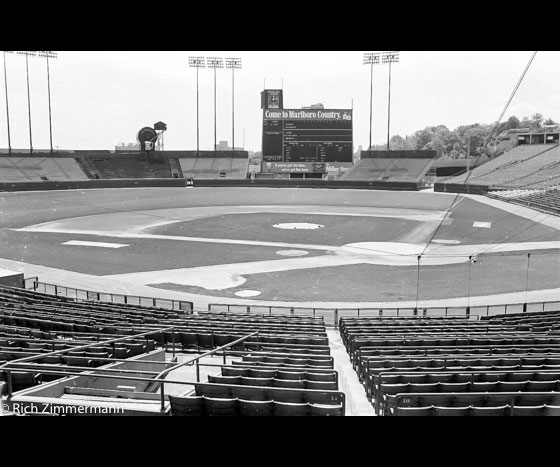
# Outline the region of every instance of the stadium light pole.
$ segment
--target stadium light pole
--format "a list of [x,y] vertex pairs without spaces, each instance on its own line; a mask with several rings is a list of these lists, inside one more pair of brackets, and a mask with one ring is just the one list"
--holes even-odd
[[28,56],[30,55],[34,56],[36,52],[30,51],[18,51],[16,54],[25,55],[26,65],[27,90],[28,102],[28,113],[29,125],[30,147],[30,153],[33,154],[32,137],[32,126],[31,121],[30,98],[29,76],[28,65]]
[[470,315],[470,294],[471,274],[471,266],[475,261],[476,263],[476,258],[471,255],[469,256],[468,273],[468,278],[467,299],[467,306],[466,311],[467,315]]
[[196,119],[197,123],[197,155],[199,151],[199,68],[205,68],[205,58],[197,56],[190,56],[188,59],[189,63],[189,67],[196,68],[196,80],[197,102],[197,115]]
[[371,150],[372,140],[372,104],[373,82],[373,64],[380,64],[380,53],[368,52],[363,54],[363,65],[370,65],[370,108],[369,131],[369,143],[368,150],[372,151]]
[[53,51],[38,51],[38,56],[45,57],[46,59],[47,76],[48,96],[49,120],[50,149],[51,156],[53,152],[52,131],[51,105],[50,79],[49,58],[57,59],[57,52]]
[[416,315],[418,310],[419,290],[420,269],[420,265],[421,255],[417,255],[417,278],[416,297],[416,303],[414,311],[415,316]]
[[389,72],[388,95],[388,113],[387,136],[387,151],[391,150],[389,145],[390,141],[390,113],[391,91],[391,64],[399,62],[399,51],[390,51],[388,52],[383,52],[381,59],[382,63],[389,63]]
[[527,310],[527,304],[528,284],[529,275],[530,257],[530,253],[528,253],[527,256],[527,261],[526,280],[525,295],[525,299],[523,307],[523,312],[526,312]]
[[234,73],[235,69],[241,69],[241,58],[225,58],[225,68],[231,68],[232,72],[232,151],[236,150],[235,149],[234,140],[235,142],[235,129],[234,124],[235,120],[234,111]]
[[6,51],[4,51],[3,54],[4,75],[5,85],[6,110],[7,114],[7,124],[8,146],[8,153],[11,154],[11,140],[10,131],[9,114],[8,91],[7,79],[6,62]]
[[216,142],[217,140],[216,135],[217,131],[216,122],[216,68],[223,68],[223,58],[215,57],[207,57],[206,62],[208,68],[212,68],[214,71],[214,152],[217,146]]

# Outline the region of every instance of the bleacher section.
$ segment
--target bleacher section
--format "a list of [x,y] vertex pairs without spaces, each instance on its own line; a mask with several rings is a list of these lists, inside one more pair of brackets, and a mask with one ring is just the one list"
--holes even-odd
[[39,157],[28,153],[17,157],[4,155],[0,156],[0,182],[61,181],[77,181],[93,179],[156,179],[179,178],[220,179],[246,179],[248,164],[248,153],[244,151],[229,152],[225,151],[175,151],[144,153],[115,153],[108,151],[77,151],[62,151],[58,154],[72,155],[76,157],[56,157],[56,151],[53,157]]
[[64,180],[87,180],[88,177],[74,158],[29,157],[8,157],[2,156],[0,159],[0,182],[19,182],[49,180],[59,181]]
[[480,185],[492,187],[517,188],[538,188],[558,184],[560,180],[560,149],[558,144],[536,144],[532,145],[520,145],[479,167],[466,174],[447,180],[446,183],[455,184],[461,184],[468,180],[468,184]]
[[554,189],[540,190],[509,190],[490,192],[488,193],[488,197],[498,199],[525,206],[545,212],[557,215],[560,215],[560,188],[552,188]]
[[202,157],[200,158],[180,158],[179,160],[182,172],[185,178],[204,179],[246,179],[248,164],[248,159],[240,158],[226,157],[210,158]]
[[[88,369],[104,369],[115,363],[159,351],[191,353],[197,354],[234,343],[224,354],[224,363],[219,374],[209,374],[207,382],[188,383],[193,388],[181,394],[165,393],[169,415],[309,415],[340,416],[345,414],[345,395],[338,390],[338,377],[330,351],[323,318],[285,315],[243,315],[208,312],[184,315],[171,310],[125,304],[103,303],[77,300],[9,287],[0,287],[0,381],[8,381],[7,374],[1,367],[24,357],[35,357],[34,363],[20,371],[11,368],[11,390],[17,398],[19,390],[40,388],[45,384],[58,384],[59,379],[70,372],[81,374]],[[118,386],[112,389],[77,386],[60,387],[64,397],[96,396],[98,401],[118,393],[121,398],[126,396],[151,402],[161,383],[137,385],[132,396],[130,386]],[[104,344],[108,339],[127,337],[125,342]],[[145,377],[151,373],[136,366],[135,374]],[[225,364],[226,353],[231,360],[230,364]]]
[[171,178],[172,176],[168,158],[166,157],[146,155],[135,155],[131,156],[125,155],[114,156],[83,156],[87,163],[93,166],[101,179],[116,179],[139,178]]
[[560,312],[536,312],[493,316],[479,321],[468,319],[426,318],[341,318],[339,324],[340,333],[358,376],[378,415],[391,416],[413,415],[428,416],[454,415],[459,416],[517,416],[521,415],[560,416]]
[[358,163],[342,176],[340,180],[365,180],[389,182],[410,182],[419,183],[428,171],[436,156],[436,151],[430,150],[421,151],[409,150],[396,150],[394,151],[362,151]]
[[398,181],[419,182],[429,169],[431,160],[427,159],[362,159],[339,179],[344,180],[363,180],[386,181]]

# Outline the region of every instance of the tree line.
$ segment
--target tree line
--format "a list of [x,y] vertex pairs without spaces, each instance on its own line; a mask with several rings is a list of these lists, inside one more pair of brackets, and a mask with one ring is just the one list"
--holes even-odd
[[[466,158],[467,154],[473,157],[483,154],[491,158],[496,157],[511,149],[515,144],[515,139],[511,136],[516,133],[527,132],[544,131],[557,124],[552,118],[545,118],[541,113],[536,113],[530,118],[524,117],[520,121],[516,116],[512,116],[502,123],[484,124],[476,123],[468,125],[462,125],[453,130],[444,125],[430,126],[406,136],[396,135],[391,137],[389,145],[391,150],[436,150],[438,158],[449,159],[457,159]],[[387,145],[373,145],[372,150],[385,150]]]

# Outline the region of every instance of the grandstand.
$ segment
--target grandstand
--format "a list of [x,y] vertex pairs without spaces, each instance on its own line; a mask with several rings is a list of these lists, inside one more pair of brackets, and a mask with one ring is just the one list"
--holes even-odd
[[248,164],[248,159],[231,157],[204,158],[200,158],[180,158],[179,161],[182,172],[186,178],[203,179],[217,179],[221,178],[230,179],[246,179]]
[[[123,414],[196,415],[309,415],[342,416],[345,412],[345,395],[338,390],[338,374],[334,369],[323,319],[292,316],[225,315],[220,313],[180,314],[171,310],[120,304],[103,304],[69,299],[11,287],[0,287],[0,372],[5,383],[2,387],[12,405],[42,407],[54,403],[65,414],[77,403],[94,408],[101,404]],[[200,354],[207,355],[222,350],[223,360],[221,364],[210,363],[205,365],[220,370],[218,374],[207,374],[207,383],[200,380],[200,355],[177,364],[176,352]],[[196,361],[196,380],[176,380],[178,370]]]
[[130,156],[124,155],[120,155],[112,157],[99,156],[83,156],[81,159],[86,167],[93,167],[93,173],[91,178],[110,179],[139,178],[169,178],[172,176],[169,161],[167,157],[155,157],[147,155],[136,155]]
[[59,151],[52,156],[42,156],[16,153],[17,157],[0,153],[0,182],[61,181],[79,181],[93,179],[109,180],[114,179],[156,179],[179,178],[222,179],[245,179],[247,174],[248,156],[246,151],[199,151],[177,151],[146,153],[128,153],[104,151],[65,151],[63,157],[58,157]]
[[520,188],[546,182],[555,176],[560,177],[557,164],[560,154],[558,144],[544,144],[542,145],[519,145],[495,159],[491,160],[482,166],[477,167],[468,173],[448,180],[449,183],[464,183],[489,186],[495,188],[507,187]]
[[541,416],[560,416],[560,311],[492,316],[475,321],[462,318],[340,318],[339,329],[353,365],[377,414],[381,416],[514,416],[532,415]]
[[516,204],[518,204],[551,214],[560,215],[560,188],[552,187],[553,188],[543,190],[535,189],[527,189],[507,190],[493,191],[488,193],[488,197],[504,200]]
[[61,181],[62,180],[86,180],[89,178],[74,158],[50,157],[14,157],[0,156],[0,181],[5,182],[19,182],[49,180]]
[[435,156],[435,151],[362,151],[361,158],[356,165],[340,178],[340,180],[364,180],[394,182],[412,182],[419,183],[429,170]]

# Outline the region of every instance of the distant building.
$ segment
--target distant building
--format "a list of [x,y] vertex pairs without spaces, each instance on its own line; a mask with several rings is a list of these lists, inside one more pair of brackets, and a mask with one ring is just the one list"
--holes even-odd
[[318,103],[307,107],[302,107],[302,109],[323,109],[324,111],[324,105],[322,103]]
[[[230,151],[233,149],[229,146],[229,142],[227,140],[225,141],[219,141],[219,142],[216,147],[216,150],[221,151]],[[240,151],[245,149],[241,147],[240,147],[235,147],[234,150],[238,150]]]
[[355,164],[359,161],[361,157],[361,153],[363,149],[363,145],[359,145],[357,150],[353,155],[353,163]]
[[115,150],[116,152],[129,151],[140,151],[141,149],[140,144],[138,143],[129,143],[125,145],[125,143],[124,142],[119,145],[115,146]]

